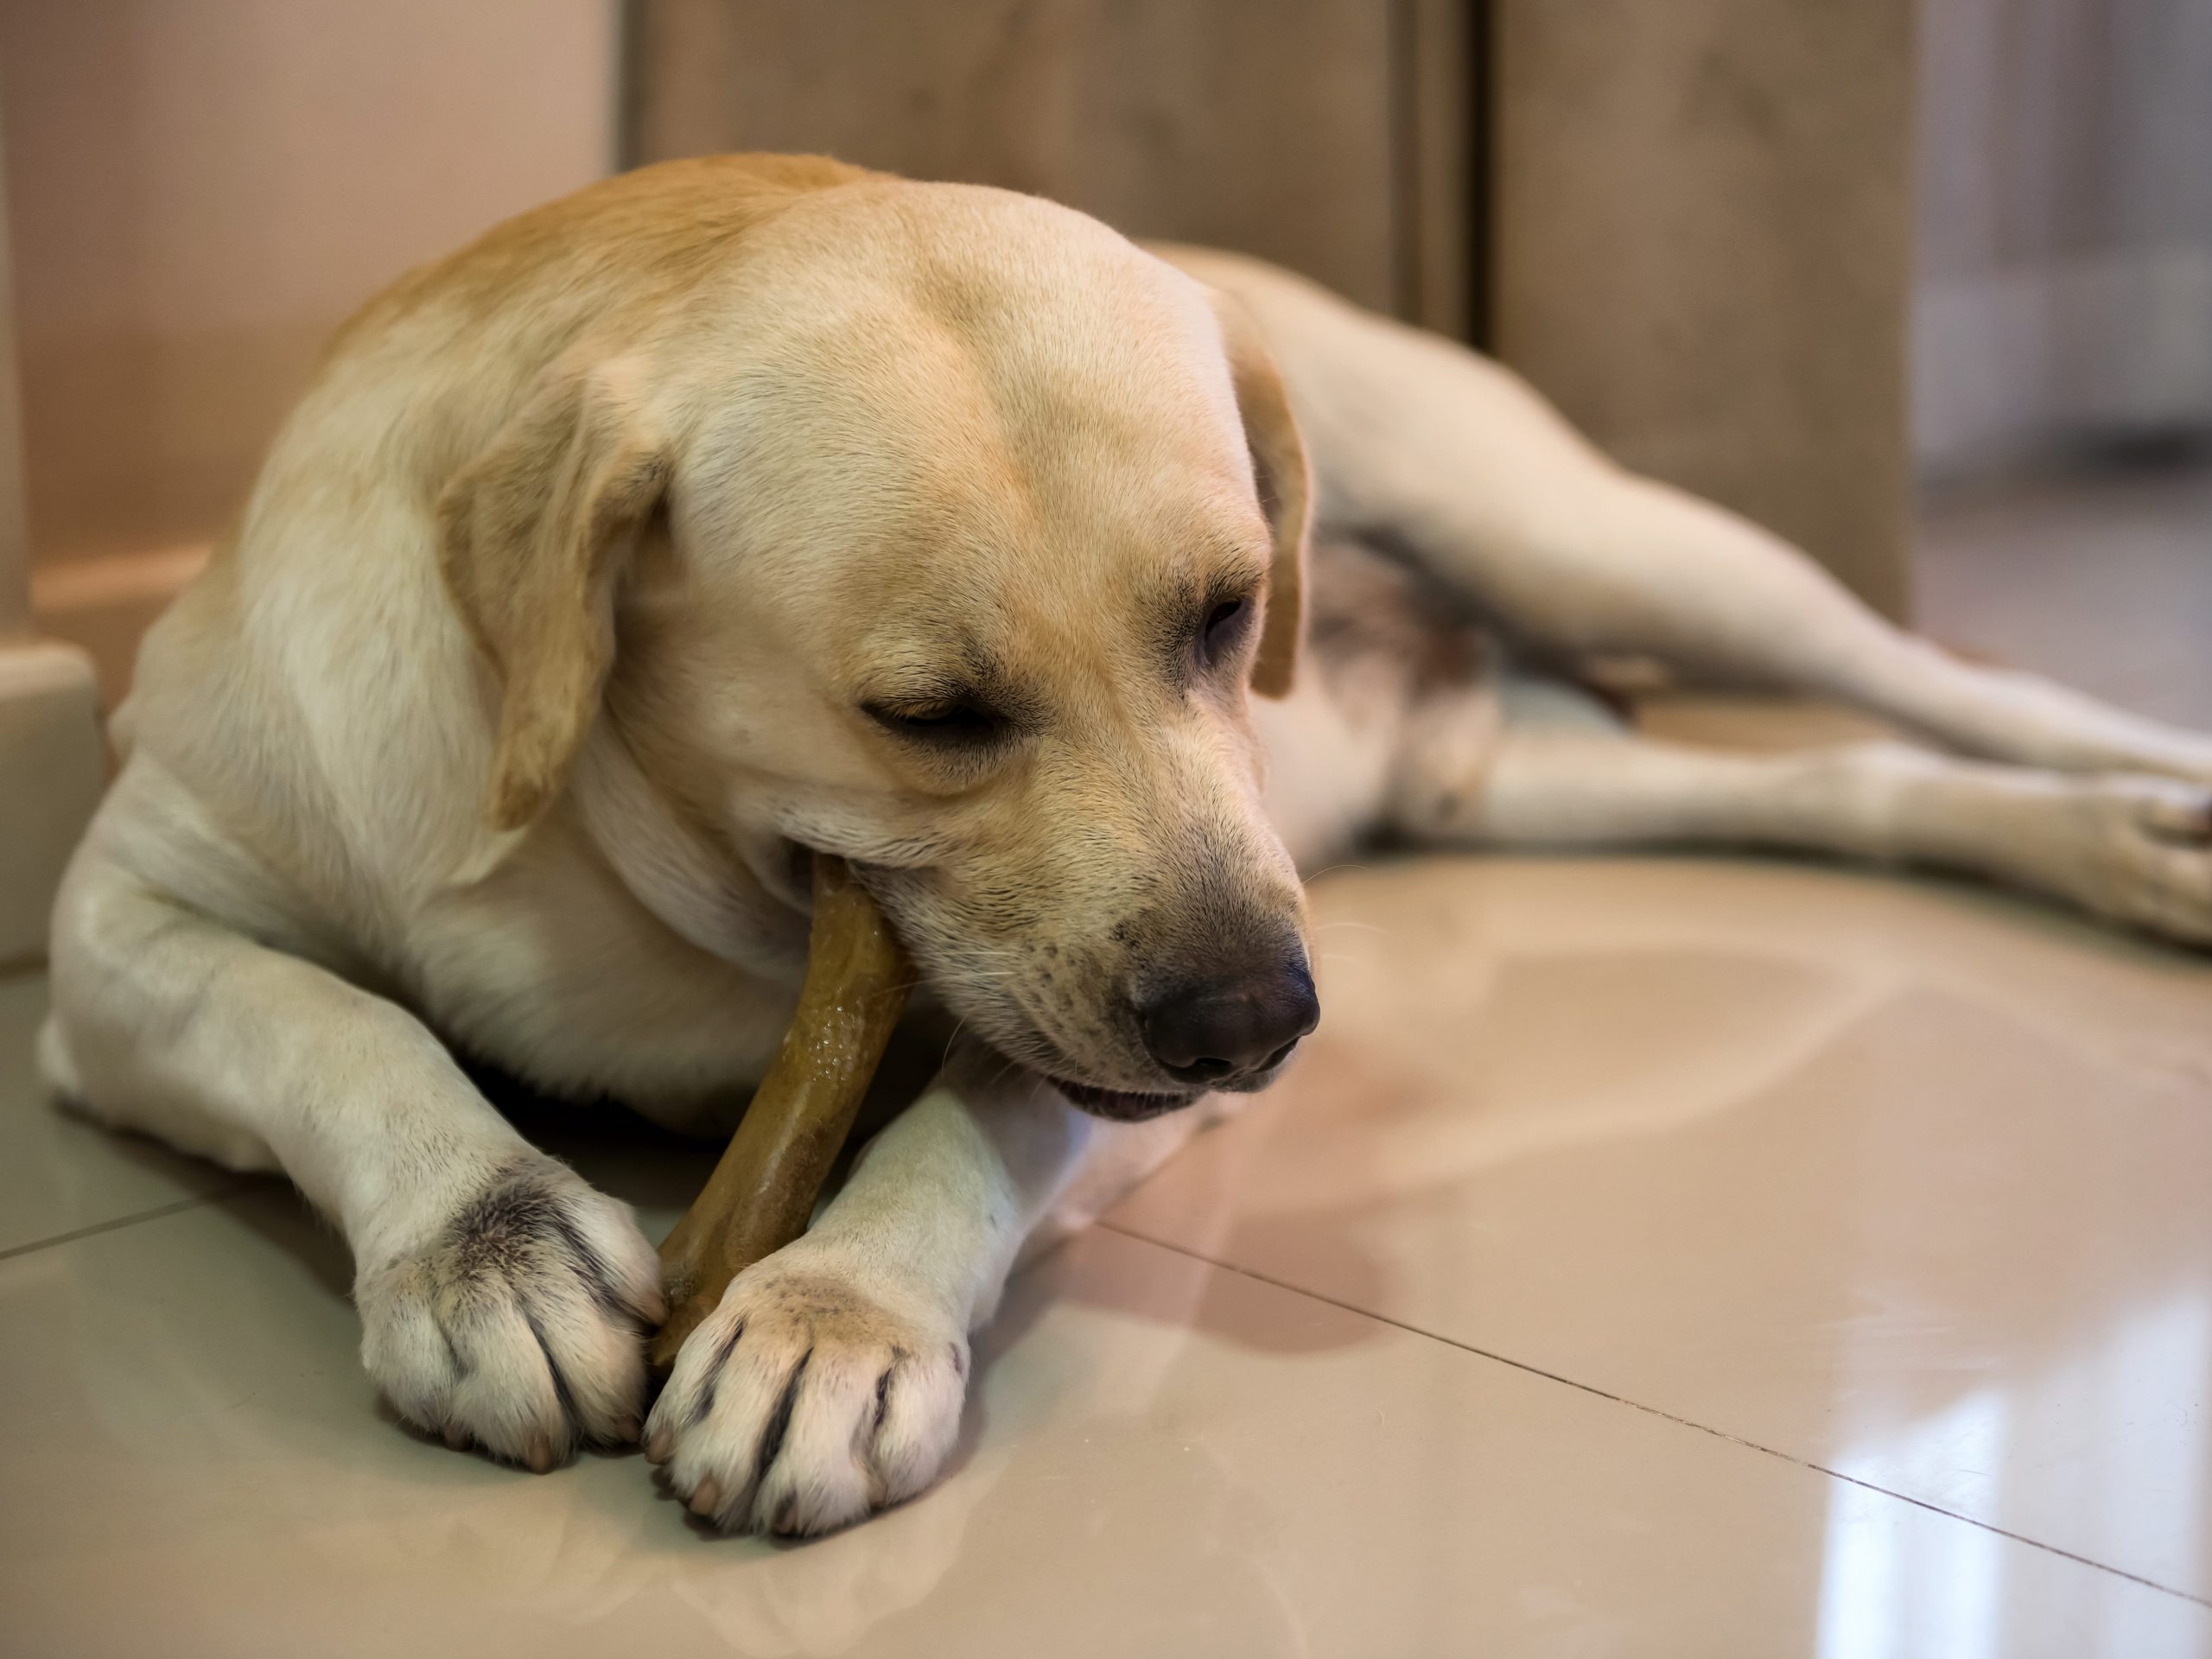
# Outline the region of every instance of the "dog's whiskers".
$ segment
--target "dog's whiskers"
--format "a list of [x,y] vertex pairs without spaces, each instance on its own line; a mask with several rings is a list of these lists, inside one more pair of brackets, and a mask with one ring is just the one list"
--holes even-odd
[[1353,861],[1342,861],[1326,867],[1320,870],[1302,877],[1302,880],[1309,884],[1337,871],[1363,871],[1373,868],[1362,862]]

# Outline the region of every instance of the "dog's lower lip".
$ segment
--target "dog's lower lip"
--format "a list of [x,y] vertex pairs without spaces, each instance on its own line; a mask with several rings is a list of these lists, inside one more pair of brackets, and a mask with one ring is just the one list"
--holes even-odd
[[1048,1081],[1080,1108],[1106,1116],[1122,1119],[1139,1119],[1160,1116],[1188,1104],[1198,1097],[1198,1090],[1173,1094],[1106,1089],[1045,1074]]

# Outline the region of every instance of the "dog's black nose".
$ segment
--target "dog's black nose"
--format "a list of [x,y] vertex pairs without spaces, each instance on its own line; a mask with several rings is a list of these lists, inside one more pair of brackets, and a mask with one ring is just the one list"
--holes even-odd
[[1291,963],[1272,972],[1184,986],[1169,992],[1140,1012],[1144,1040],[1154,1058],[1180,1082],[1220,1087],[1266,1070],[1280,1061],[1319,1021],[1319,1007],[1311,976],[1302,963]]

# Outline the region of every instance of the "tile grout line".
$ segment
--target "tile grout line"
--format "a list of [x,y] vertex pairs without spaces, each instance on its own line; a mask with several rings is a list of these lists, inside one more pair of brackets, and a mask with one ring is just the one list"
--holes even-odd
[[251,1183],[238,1183],[150,1209],[79,1228],[42,1239],[0,1249],[0,1262],[180,1213],[186,1210],[226,1200],[250,1189]]
[[2151,1580],[2132,1572],[1940,1506],[1748,1439],[1540,1367],[1279,1279],[1109,1222],[1099,1220],[1091,1224],[1133,1241],[1147,1243],[1206,1265],[1406,1332],[1787,1463],[2107,1573],[2201,1606],[2212,1608],[2212,1599]]
[[[2044,1542],[1711,1426],[1420,1326],[1117,1224],[1102,1220],[1093,1223],[1101,1230],[1355,1315],[1513,1369],[1999,1536],[2198,1605],[2212,1607],[2211,1600],[2054,1545]],[[0,1262],[222,1201],[252,1190],[258,1183],[244,1179],[215,1191],[19,1245],[0,1248]]]

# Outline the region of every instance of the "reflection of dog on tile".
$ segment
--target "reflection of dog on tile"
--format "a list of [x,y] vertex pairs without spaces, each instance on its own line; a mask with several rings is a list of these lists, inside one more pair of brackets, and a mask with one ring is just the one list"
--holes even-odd
[[[401,282],[344,330],[274,448],[235,535],[149,636],[117,737],[129,756],[59,902],[46,1071],[89,1111],[240,1167],[283,1167],[343,1230],[354,1255],[366,1364],[402,1414],[454,1443],[545,1468],[582,1441],[644,1439],[678,1491],[721,1525],[821,1531],[926,1486],[956,1439],[975,1326],[1032,1230],[1094,1210],[1189,1132],[1192,1102],[1264,1086],[1319,1015],[1297,873],[1377,832],[1430,844],[1762,843],[1954,866],[2012,880],[2178,938],[2212,938],[2212,746],[2036,682],[1962,664],[1886,627],[1796,552],[1723,512],[1610,467],[1504,371],[1248,261],[1183,249],[1146,253],[1079,214],[995,190],[900,182],[818,160],[747,157],[675,163],[594,187]],[[664,1123],[726,1123],[787,1020],[806,932],[805,849],[850,860],[964,1033],[940,1077],[880,1135],[807,1236],[741,1278],[688,1345],[650,1423],[639,1334],[661,1311],[654,1256],[626,1211],[529,1146],[471,1084],[458,1051],[568,1096],[620,1097]],[[1672,748],[1630,735],[1573,671],[1608,653],[1857,702],[1972,759],[1883,745],[1756,760]]]

